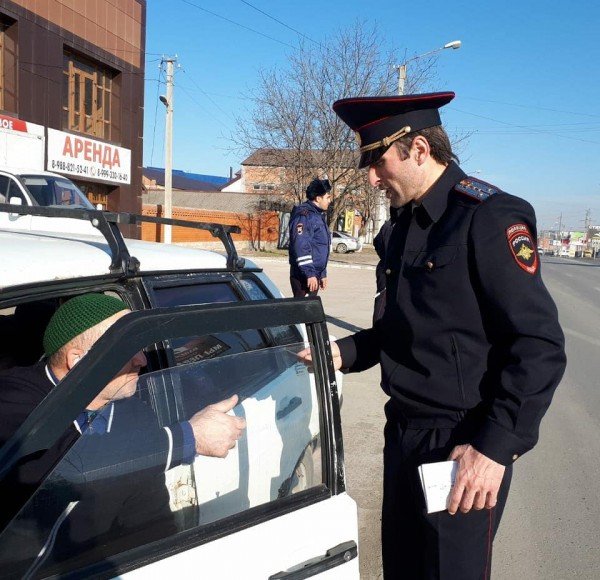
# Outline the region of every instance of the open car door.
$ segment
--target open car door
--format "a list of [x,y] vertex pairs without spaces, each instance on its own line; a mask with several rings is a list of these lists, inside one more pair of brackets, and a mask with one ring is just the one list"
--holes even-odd
[[[38,461],[48,449],[61,449],[59,459],[43,478],[0,518],[0,567],[4,577],[159,577],[190,571],[207,578],[358,578],[356,504],[346,495],[338,396],[321,299],[311,298],[187,306],[134,312],[118,320],[35,410],[0,451],[0,489],[4,496],[30,462]],[[235,394],[240,398],[230,413],[245,418],[247,427],[235,448],[224,458],[197,456],[189,422],[198,412]],[[143,375],[120,386],[101,409],[91,414],[84,411],[137,352],[154,344],[192,336],[190,363]],[[216,335],[305,323],[308,341],[210,357],[210,353],[225,348]],[[155,409],[157,388],[173,408],[171,414]],[[309,370],[296,355],[310,345],[314,364]]]

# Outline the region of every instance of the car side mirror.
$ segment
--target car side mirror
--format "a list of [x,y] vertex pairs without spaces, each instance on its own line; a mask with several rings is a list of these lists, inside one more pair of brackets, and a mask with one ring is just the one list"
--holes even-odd
[[[23,201],[20,197],[14,196],[9,198],[9,204],[13,205],[17,205],[19,206],[23,205]],[[14,213],[9,213],[9,218],[14,219],[20,217],[20,214]]]

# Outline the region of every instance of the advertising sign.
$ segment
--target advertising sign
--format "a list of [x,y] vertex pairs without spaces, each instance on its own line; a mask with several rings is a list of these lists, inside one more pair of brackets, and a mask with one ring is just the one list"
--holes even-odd
[[5,115],[0,115],[0,168],[13,169],[43,170],[44,164],[44,127]]
[[120,184],[129,184],[131,180],[131,150],[111,144],[81,136],[48,128],[47,170],[75,176],[82,179],[100,180]]

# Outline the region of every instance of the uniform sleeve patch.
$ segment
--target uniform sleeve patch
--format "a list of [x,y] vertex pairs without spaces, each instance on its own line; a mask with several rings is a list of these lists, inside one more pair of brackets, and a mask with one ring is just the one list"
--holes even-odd
[[303,231],[303,225],[302,223],[298,223],[296,227],[296,230],[298,235],[302,235]]
[[512,254],[518,266],[528,273],[534,275],[537,271],[539,266],[538,255],[532,236],[528,228],[525,224],[514,224],[506,229],[507,240]]

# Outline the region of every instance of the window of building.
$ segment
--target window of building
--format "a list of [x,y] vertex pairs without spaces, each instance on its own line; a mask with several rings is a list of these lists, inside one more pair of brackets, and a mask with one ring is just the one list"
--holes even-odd
[[96,63],[82,58],[69,52],[65,52],[63,60],[63,128],[84,133],[108,140],[114,140],[115,136],[112,131],[112,111],[115,105],[114,74],[109,70]]
[[16,113],[17,112],[17,23],[0,14],[0,110],[10,111]]
[[263,190],[272,191],[276,188],[274,184],[266,183],[256,183],[254,184],[253,185],[253,189],[256,190]]

